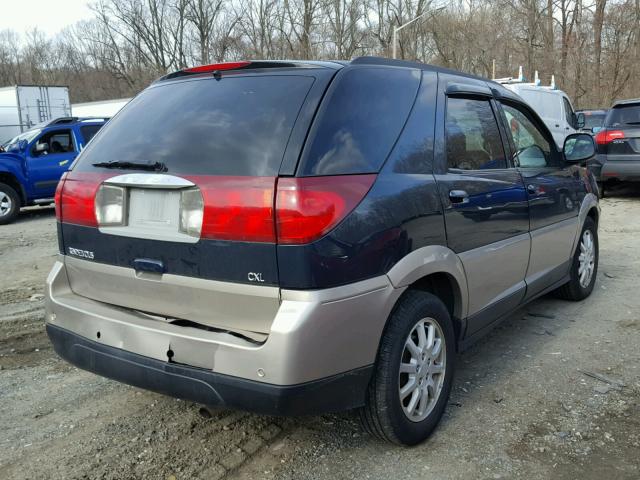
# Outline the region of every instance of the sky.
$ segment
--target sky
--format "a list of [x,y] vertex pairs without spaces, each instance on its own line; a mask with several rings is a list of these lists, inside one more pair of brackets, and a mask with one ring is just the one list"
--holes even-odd
[[56,34],[65,27],[73,24],[80,20],[92,17],[92,12],[88,9],[89,0],[0,0],[0,31],[6,29],[12,29],[22,34],[36,27],[49,36]]

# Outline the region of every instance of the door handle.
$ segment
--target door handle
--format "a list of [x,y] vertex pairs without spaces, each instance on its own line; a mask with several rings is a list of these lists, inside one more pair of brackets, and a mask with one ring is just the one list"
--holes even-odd
[[463,190],[451,190],[449,193],[449,198],[452,204],[463,204],[468,202],[469,200],[469,196],[467,192]]

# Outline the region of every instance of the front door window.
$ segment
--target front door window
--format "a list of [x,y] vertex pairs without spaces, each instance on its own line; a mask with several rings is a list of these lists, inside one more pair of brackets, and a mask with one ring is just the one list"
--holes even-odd
[[75,147],[71,130],[67,129],[44,133],[36,142],[32,148],[31,153],[32,157],[39,157],[54,154],[72,153],[75,152]]

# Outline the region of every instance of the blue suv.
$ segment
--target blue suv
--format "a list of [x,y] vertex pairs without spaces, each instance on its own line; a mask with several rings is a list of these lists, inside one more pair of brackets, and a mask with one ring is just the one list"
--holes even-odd
[[60,254],[46,283],[46,329],[57,353],[73,365],[129,384],[208,405],[219,405],[268,414],[295,415],[357,409],[367,430],[385,440],[402,444],[420,443],[435,428],[448,402],[457,354],[527,302],[552,291],[569,300],[581,300],[592,292],[597,274],[599,209],[596,182],[583,165],[596,153],[591,134],[570,134],[560,152],[544,123],[523,100],[496,82],[424,64],[365,57],[348,62],[296,62],[254,61],[201,66],[167,75],[142,92],[99,132],[58,187],[56,195]]
[[0,225],[10,223],[18,216],[21,207],[31,205],[44,205],[53,203],[55,189],[62,174],[68,170],[78,154],[103,125],[106,119],[102,118],[81,118],[70,117],[57,119],[45,124],[39,125],[13,138],[0,147]]

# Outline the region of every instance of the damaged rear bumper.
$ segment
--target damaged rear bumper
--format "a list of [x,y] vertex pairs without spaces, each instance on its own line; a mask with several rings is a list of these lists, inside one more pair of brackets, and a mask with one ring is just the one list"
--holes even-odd
[[49,275],[46,288],[46,316],[47,330],[58,355],[79,367],[139,387],[210,405],[221,405],[270,414],[302,414],[344,410],[362,405],[384,325],[393,305],[404,289],[395,289],[386,276],[331,289],[312,291],[281,291],[281,300],[265,341],[257,342],[224,330],[213,331],[178,325],[144,313],[87,298],[74,292],[68,279],[64,256],[60,256]]
[[215,373],[204,369],[153,359],[91,341],[65,329],[50,324],[45,328],[57,354],[70,363],[80,368],[117,381],[163,394],[208,405],[226,406],[263,414],[276,415],[300,415],[342,411],[360,406],[364,403],[364,396],[372,371],[371,365],[327,378],[292,386],[278,386]]

